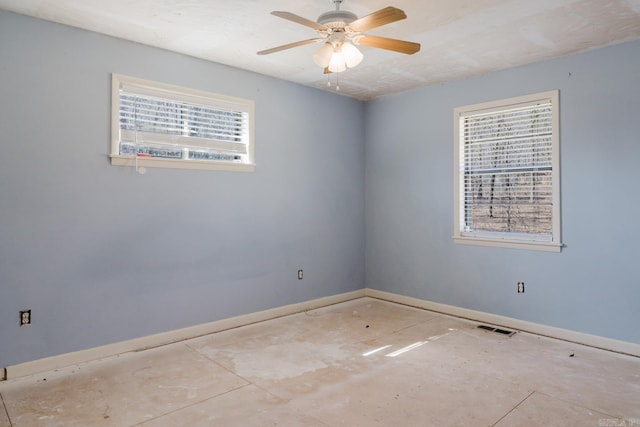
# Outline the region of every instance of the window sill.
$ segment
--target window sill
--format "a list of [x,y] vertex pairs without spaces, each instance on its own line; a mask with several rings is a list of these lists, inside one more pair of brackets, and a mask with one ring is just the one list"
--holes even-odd
[[457,236],[453,238],[455,244],[460,244],[480,246],[497,247],[517,249],[534,250],[552,252],[561,252],[563,245],[558,243],[529,241],[519,241],[499,239],[493,239],[474,237],[463,237]]
[[255,172],[255,164],[239,163],[231,163],[193,160],[167,159],[143,157],[124,156],[116,155],[111,155],[111,164],[115,166],[146,167],[159,168],[182,169],[213,170],[244,172]]

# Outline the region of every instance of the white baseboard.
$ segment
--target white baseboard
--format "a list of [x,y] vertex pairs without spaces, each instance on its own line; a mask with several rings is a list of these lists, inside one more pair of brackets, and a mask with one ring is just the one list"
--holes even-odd
[[458,307],[382,291],[366,288],[365,295],[370,297],[437,312],[489,324],[508,328],[580,344],[637,357],[640,357],[640,344],[622,341],[578,332],[531,322],[494,314]]
[[472,320],[576,343],[633,356],[640,357],[640,344],[606,338],[488,313],[429,301],[373,289],[366,288],[360,290],[307,301],[194,326],[133,339],[107,345],[54,356],[10,366],[4,368],[4,380],[14,379],[78,364],[126,353],[160,346],[267,320],[360,298],[365,296]]
[[365,296],[365,289],[321,298],[230,318],[180,329],[119,342],[107,345],[49,357],[6,367],[4,374],[6,380],[32,375],[41,372],[48,371],[117,355],[129,352],[142,350],[181,341],[254,323],[263,321],[360,298]]

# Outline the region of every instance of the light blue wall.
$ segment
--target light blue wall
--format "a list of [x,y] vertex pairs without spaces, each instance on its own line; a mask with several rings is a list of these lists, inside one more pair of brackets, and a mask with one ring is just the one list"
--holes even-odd
[[[423,299],[636,343],[640,343],[640,259],[639,198],[640,148],[639,130],[640,110],[640,42],[633,42],[443,85],[428,87],[368,103],[366,109],[366,259],[366,282],[369,287]],[[560,254],[520,250],[456,245],[452,242],[453,218],[453,108],[459,106],[544,91],[560,89],[562,218],[564,249]],[[518,280],[526,283],[526,294],[515,294]]]
[[[364,104],[356,100],[125,41],[0,11],[0,367],[45,357],[364,288]],[[139,175],[131,168],[110,166],[107,156],[110,136],[110,82],[112,72],[255,100],[257,167],[256,173],[148,169],[146,175]],[[19,328],[19,309],[33,309],[33,326]],[[297,281],[297,268],[304,268],[305,280]]]
[[[639,343],[640,284],[637,218],[640,206],[637,190],[639,148],[636,128],[640,110],[640,42],[630,43],[364,103],[267,77],[112,38],[0,11],[0,367],[362,288],[367,287],[627,341]],[[561,89],[562,220],[565,248],[561,254],[454,245],[451,239],[453,224],[453,107],[541,91]],[[257,172],[241,173],[149,169],[142,177],[129,168],[109,166],[110,72],[114,72],[256,100]],[[34,324],[27,328],[18,327],[18,310],[32,308]],[[526,294],[515,294],[516,281],[526,281]],[[337,138],[323,138],[329,122]],[[305,268],[305,280],[296,281],[297,268]]]

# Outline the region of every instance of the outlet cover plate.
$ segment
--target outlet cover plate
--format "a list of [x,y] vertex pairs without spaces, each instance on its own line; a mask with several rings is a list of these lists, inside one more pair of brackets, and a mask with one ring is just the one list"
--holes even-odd
[[20,326],[25,326],[30,325],[32,320],[31,317],[31,311],[32,310],[29,309],[25,310],[21,310],[20,313]]

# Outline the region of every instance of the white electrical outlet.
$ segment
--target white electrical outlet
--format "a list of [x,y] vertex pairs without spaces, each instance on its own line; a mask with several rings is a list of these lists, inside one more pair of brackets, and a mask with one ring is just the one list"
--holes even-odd
[[303,271],[304,270],[300,269],[298,271],[298,280],[303,280]]
[[32,324],[31,323],[31,311],[32,310],[29,309],[25,310],[21,310],[20,313],[20,326],[24,326]]
[[517,292],[520,293],[524,293],[525,291],[524,284],[525,286],[524,282],[518,282],[517,285]]

